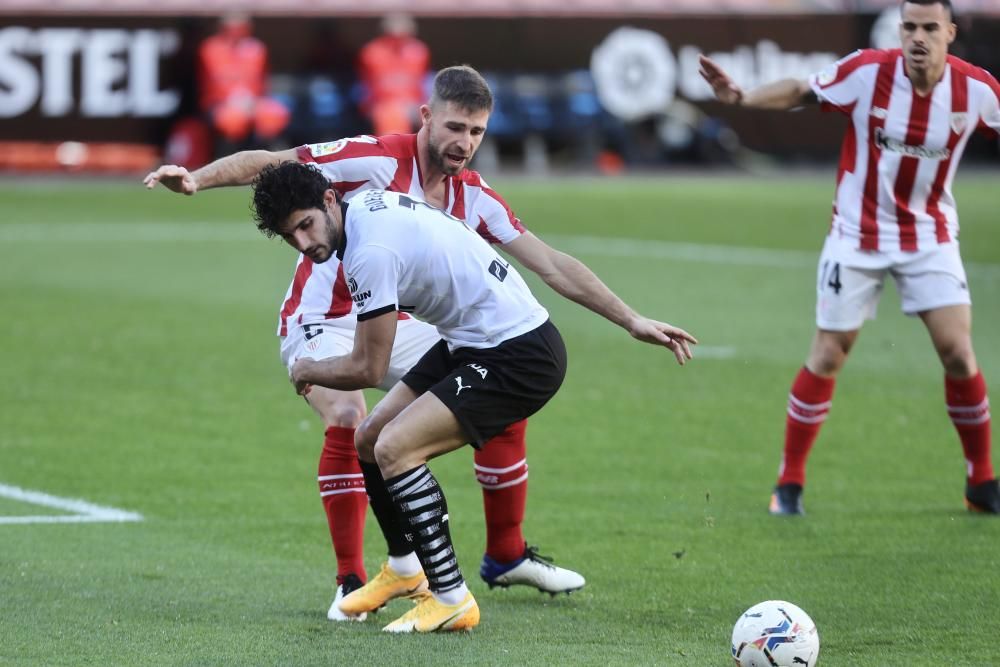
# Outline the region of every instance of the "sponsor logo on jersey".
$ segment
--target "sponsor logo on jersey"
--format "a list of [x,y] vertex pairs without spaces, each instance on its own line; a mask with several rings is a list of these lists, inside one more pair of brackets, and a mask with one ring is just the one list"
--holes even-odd
[[501,282],[505,281],[508,271],[507,266],[498,260],[493,260],[489,267],[489,273]]
[[371,290],[367,290],[361,291],[356,281],[353,277],[348,277],[348,287],[353,300],[358,307],[362,307],[367,299],[371,297],[372,293]]
[[935,149],[924,146],[914,146],[888,136],[886,132],[881,128],[877,128],[875,135],[875,143],[881,150],[899,153],[911,157],[932,159],[939,160],[947,159],[950,155],[950,151],[947,147],[939,149]]
[[871,110],[870,115],[875,118],[883,120],[888,117],[888,110],[884,108],[875,106]]

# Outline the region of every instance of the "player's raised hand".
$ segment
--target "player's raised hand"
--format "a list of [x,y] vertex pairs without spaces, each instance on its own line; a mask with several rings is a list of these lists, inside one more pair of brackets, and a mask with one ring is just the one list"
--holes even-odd
[[699,56],[700,74],[711,87],[717,99],[726,104],[737,104],[743,99],[743,90],[737,86],[725,71],[716,63],[701,53]]
[[196,181],[186,168],[176,165],[163,165],[147,175],[143,182],[147,189],[153,189],[158,182],[169,190],[191,196],[198,191],[198,185]]
[[684,330],[665,323],[638,316],[629,328],[629,333],[636,339],[653,344],[662,345],[673,352],[679,364],[683,365],[693,357],[690,346],[698,343],[697,339]]

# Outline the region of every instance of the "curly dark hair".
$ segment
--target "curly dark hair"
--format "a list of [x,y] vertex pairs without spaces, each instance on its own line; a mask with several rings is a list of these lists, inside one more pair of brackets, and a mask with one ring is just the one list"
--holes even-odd
[[271,238],[281,233],[281,226],[294,210],[325,209],[324,194],[331,186],[328,180],[315,166],[290,161],[275,165],[270,165],[264,168],[253,181],[253,193],[251,209],[257,227],[266,237]]

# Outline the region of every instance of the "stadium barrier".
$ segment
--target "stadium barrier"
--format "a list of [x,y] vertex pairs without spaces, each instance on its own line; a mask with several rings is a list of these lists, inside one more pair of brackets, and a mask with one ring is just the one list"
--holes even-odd
[[[490,131],[503,150],[505,142],[523,151],[537,138],[558,157],[564,147],[574,146],[572,160],[589,159],[599,145],[615,145],[628,161],[657,163],[672,141],[692,140],[677,123],[625,123],[607,113],[608,101],[597,96],[588,77],[595,51],[619,28],[628,27],[658,35],[665,45],[662,68],[668,75],[653,86],[641,80],[636,90],[666,90],[678,116],[695,129],[695,141],[723,143],[726,136],[737,136],[746,148],[788,157],[833,159],[841,132],[814,109],[797,114],[748,113],[716,105],[697,73],[697,55],[703,51],[724,64],[744,86],[788,76],[803,76],[853,49],[882,45],[894,34],[894,5],[881,14],[814,13],[810,14],[696,15],[613,17],[490,16],[480,17],[423,16],[418,22],[420,37],[430,44],[435,67],[466,62],[489,74],[497,90],[498,106]],[[124,164],[161,151],[178,119],[191,116],[195,105],[194,55],[199,42],[215,28],[215,16],[75,14],[54,12],[8,17],[0,32],[0,142],[29,142],[10,153],[0,166],[17,168],[19,156],[38,169],[39,155],[54,155],[60,146],[107,144],[139,148]],[[264,16],[255,19],[255,32],[269,47],[279,95],[284,95],[296,111],[286,142],[292,143],[346,135],[367,129],[356,110],[353,58],[359,47],[378,32],[377,17],[351,15],[319,20],[312,16]],[[1000,69],[1000,14],[959,14],[960,33],[953,52],[989,69]],[[996,156],[996,146],[973,146],[972,154]],[[698,150],[692,159],[705,159],[712,151]],[[553,35],[572,35],[571,39],[553,39]],[[120,10],[128,2],[110,3]]]

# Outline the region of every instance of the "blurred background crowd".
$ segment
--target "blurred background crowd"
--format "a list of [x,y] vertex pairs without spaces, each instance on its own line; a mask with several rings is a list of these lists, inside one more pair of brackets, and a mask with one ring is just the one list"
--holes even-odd
[[[719,106],[698,74],[697,54],[708,53],[746,87],[787,77],[806,76],[854,49],[897,45],[897,0],[469,0],[459,8],[439,0],[383,0],[362,5],[341,0],[248,0],[241,2],[162,0],[154,6],[137,0],[4,0],[0,14],[0,170],[40,172],[66,171],[133,172],[163,161],[195,167],[219,155],[257,146],[275,149],[366,133],[383,134],[416,130],[417,112],[437,68],[465,62],[485,73],[497,100],[477,166],[483,170],[505,168],[541,173],[563,170],[613,172],[673,165],[835,160],[842,129],[811,108],[794,115],[737,112]],[[1000,68],[1000,0],[955,1],[959,37],[952,52],[994,72]],[[972,161],[997,161],[997,143],[982,138],[968,150]]]

